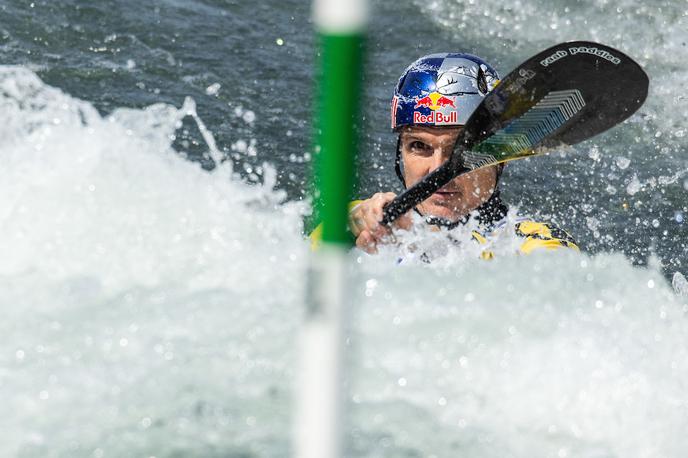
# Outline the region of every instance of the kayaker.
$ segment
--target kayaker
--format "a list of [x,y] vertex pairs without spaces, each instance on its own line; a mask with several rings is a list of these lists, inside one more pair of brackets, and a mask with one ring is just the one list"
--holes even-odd
[[[470,116],[483,99],[499,82],[499,76],[492,66],[480,58],[469,54],[455,53],[444,53],[425,56],[412,63],[401,76],[394,92],[391,109],[391,126],[398,135],[394,170],[405,188],[412,186],[438,167],[450,157],[456,139]],[[578,249],[576,243],[568,234],[551,223],[537,222],[524,218],[515,218],[510,225],[506,220],[508,208],[501,199],[498,186],[503,164],[479,169],[455,178],[415,208],[415,212],[424,217],[425,222],[438,228],[452,229],[476,219],[477,227],[472,233],[475,241],[485,246],[481,257],[490,259],[494,254],[489,248],[489,240],[496,231],[511,230],[523,240],[518,251],[526,254],[538,248],[555,249],[563,247]],[[392,192],[379,192],[367,199],[353,202],[350,207],[349,226],[358,247],[371,254],[377,252],[379,245],[393,242],[392,229],[409,229],[413,223],[410,213],[399,218],[390,227],[380,224],[384,206],[393,200],[396,194]],[[317,239],[317,229],[311,237]]]

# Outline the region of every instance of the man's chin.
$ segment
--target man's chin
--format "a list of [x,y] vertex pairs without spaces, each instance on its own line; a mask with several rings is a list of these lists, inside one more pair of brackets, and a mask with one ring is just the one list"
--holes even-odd
[[458,211],[439,205],[429,205],[418,208],[424,216],[429,217],[441,218],[450,222],[455,222],[460,220],[464,215],[464,214]]

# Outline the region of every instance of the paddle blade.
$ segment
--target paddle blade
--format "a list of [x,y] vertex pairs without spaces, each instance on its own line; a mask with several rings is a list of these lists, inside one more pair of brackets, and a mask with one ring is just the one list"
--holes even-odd
[[463,136],[456,142],[455,151],[463,153],[463,166],[470,170],[493,164],[543,153],[557,147],[575,144],[607,130],[631,116],[642,104],[647,96],[649,80],[642,68],[628,56],[610,47],[591,42],[577,41],[554,46],[534,56],[509,74],[484,100],[467,122]]

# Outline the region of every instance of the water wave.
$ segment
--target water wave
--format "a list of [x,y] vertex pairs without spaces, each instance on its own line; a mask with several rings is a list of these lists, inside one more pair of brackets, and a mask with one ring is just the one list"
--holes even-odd
[[[170,146],[181,120],[190,115],[201,125],[190,100],[178,108],[160,103],[141,110],[119,109],[104,118],[91,105],[44,84],[32,71],[17,67],[0,67],[0,306],[5,314],[0,324],[0,388],[4,396],[0,427],[0,455],[10,457],[231,456],[279,457],[288,455],[295,340],[301,315],[308,245],[301,235],[302,204],[286,201],[270,184],[248,185],[236,177],[226,162],[211,173],[186,160]],[[375,457],[422,456],[602,456],[679,457],[688,446],[685,436],[688,334],[685,297],[676,296],[656,265],[641,269],[619,254],[542,253],[529,257],[503,255],[487,263],[460,249],[448,252],[442,262],[397,264],[398,250],[387,249],[377,257],[351,252],[350,305],[354,320],[349,384],[352,421],[348,429],[348,455]],[[209,155],[213,155],[212,134],[203,127]]]

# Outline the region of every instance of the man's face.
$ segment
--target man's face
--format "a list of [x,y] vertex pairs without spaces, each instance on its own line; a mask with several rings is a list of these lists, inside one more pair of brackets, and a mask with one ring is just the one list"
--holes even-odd
[[[401,134],[401,154],[406,185],[411,187],[437,168],[451,156],[454,143],[463,127],[426,127],[414,126],[405,128]],[[448,183],[417,207],[423,215],[440,217],[452,221],[456,221],[469,213],[488,200],[492,194],[496,185],[497,170],[494,166],[480,169],[458,177]]]

